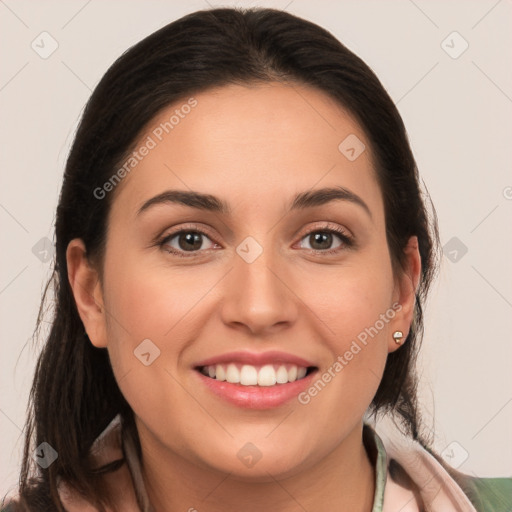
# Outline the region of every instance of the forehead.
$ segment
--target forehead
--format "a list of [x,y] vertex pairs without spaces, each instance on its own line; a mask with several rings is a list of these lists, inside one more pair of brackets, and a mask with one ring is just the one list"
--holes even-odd
[[[330,97],[318,90],[306,86],[273,83],[260,85],[227,85],[185,98],[161,111],[148,126],[135,146],[139,158],[118,187],[116,203],[122,202],[133,214],[144,200],[167,189],[198,190],[222,197],[230,196],[237,202],[247,199],[249,193],[253,198],[291,196],[294,191],[323,186],[339,185],[372,193],[376,186],[368,141],[362,129],[352,116]],[[366,150],[355,160],[348,159],[339,146],[348,138],[366,146]],[[142,152],[144,146],[150,148]]]

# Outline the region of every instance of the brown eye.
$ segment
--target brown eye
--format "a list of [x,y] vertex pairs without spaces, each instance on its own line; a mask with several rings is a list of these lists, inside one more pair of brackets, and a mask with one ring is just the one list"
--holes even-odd
[[312,249],[317,250],[321,250],[330,249],[333,242],[333,234],[326,232],[318,232],[308,235],[308,240]]
[[194,232],[185,232],[178,235],[178,244],[180,249],[188,251],[198,250],[201,248],[202,244],[201,234]]
[[301,240],[304,240],[310,245],[303,248],[321,252],[337,252],[341,248],[351,246],[351,239],[344,231],[330,228],[328,229],[317,229],[306,234]]
[[198,231],[186,230],[182,230],[165,237],[159,244],[169,252],[181,255],[180,253],[187,252],[191,253],[198,252],[202,249],[206,249],[210,247],[203,247],[204,238],[208,240],[213,244],[205,233]]

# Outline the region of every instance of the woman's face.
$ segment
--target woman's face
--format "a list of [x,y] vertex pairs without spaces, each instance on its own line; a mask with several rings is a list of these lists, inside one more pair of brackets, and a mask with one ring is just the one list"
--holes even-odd
[[372,166],[369,143],[359,125],[323,93],[306,87],[271,84],[256,87],[228,86],[202,93],[166,109],[152,122],[135,147],[137,155],[117,188],[109,218],[102,284],[85,279],[87,270],[78,270],[97,304],[77,299],[80,313],[93,345],[107,347],[119,386],[135,413],[143,449],[148,457],[166,456],[245,478],[290,475],[310,467],[360,435],[361,420],[379,385],[388,353],[398,347],[391,336],[396,329],[408,333],[419,261],[416,247],[409,250],[413,278],[393,275],[386,235],[382,195]]

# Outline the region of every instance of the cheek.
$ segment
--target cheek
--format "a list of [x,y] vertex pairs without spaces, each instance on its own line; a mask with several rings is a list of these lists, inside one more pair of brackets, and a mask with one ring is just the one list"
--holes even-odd
[[325,342],[329,348],[331,359],[326,361],[314,385],[303,398],[303,403],[308,402],[313,409],[312,414],[324,414],[328,410],[334,425],[348,417],[356,419],[362,415],[370,403],[380,383],[388,354],[388,344],[391,329],[390,324],[395,315],[395,310],[392,306],[393,280],[391,268],[385,261],[379,264],[375,259],[372,264],[361,262],[361,266],[341,269],[337,278],[318,279],[315,284],[324,283],[321,287],[311,285],[311,279],[301,293],[308,298],[308,305],[322,323]]
[[118,385],[132,408],[139,417],[153,419],[160,417],[170,410],[181,409],[189,398],[173,377],[181,378],[180,369],[181,355],[186,347],[196,338],[203,324],[196,318],[206,303],[205,296],[218,279],[209,271],[196,270],[193,275],[182,268],[172,272],[165,268],[143,267],[139,259],[126,257],[121,259],[112,254],[105,267],[105,306],[107,313],[108,352]]
[[[183,410],[190,399],[176,380],[178,376],[176,370],[181,352],[188,341],[184,334],[187,330],[188,320],[187,313],[198,299],[193,291],[186,292],[174,281],[168,284],[156,278],[153,272],[144,272],[134,264],[129,273],[123,271],[128,268],[128,262],[124,262],[122,267],[112,268],[106,288],[106,298],[105,305],[109,313],[107,327],[109,356],[117,383],[122,393],[137,417],[154,426],[158,425],[164,417],[168,421],[170,411]],[[179,431],[181,423],[167,421],[167,428],[172,434],[171,438],[180,438],[185,434]]]
[[108,304],[111,314],[111,326],[123,338],[130,338],[134,344],[146,338],[151,339],[163,349],[171,337],[173,347],[177,346],[175,335],[183,330],[184,323],[190,326],[190,320],[194,315],[194,309],[214,283],[211,272],[199,270],[193,273],[179,268],[172,272],[165,268],[148,266],[142,266],[140,262],[126,260],[120,265],[109,269],[110,273],[106,289]]
[[340,350],[348,339],[356,339],[360,334],[363,339],[365,332],[377,323],[378,331],[386,331],[389,323],[380,319],[388,320],[392,316],[393,279],[390,265],[373,262],[363,262],[355,267],[341,269],[339,273],[328,275],[325,279],[309,280],[302,293],[308,298],[308,303],[325,325],[333,339],[340,340]]

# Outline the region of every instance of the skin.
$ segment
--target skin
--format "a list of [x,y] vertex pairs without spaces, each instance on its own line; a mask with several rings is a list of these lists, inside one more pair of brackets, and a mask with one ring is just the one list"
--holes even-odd
[[[362,419],[379,385],[388,353],[400,348],[392,338],[393,331],[409,332],[421,263],[415,236],[406,247],[407,267],[401,275],[394,275],[386,235],[382,196],[372,165],[370,144],[358,123],[325,93],[303,86],[276,83],[254,86],[227,86],[195,95],[198,104],[118,185],[109,218],[103,274],[86,261],[84,243],[78,238],[69,243],[67,254],[69,277],[81,318],[94,346],[107,347],[120,388],[134,411],[142,448],[145,484],[156,510],[264,510],[334,510],[371,511],[375,475],[362,442]],[[277,349],[314,361],[320,375],[347,351],[357,335],[376,322],[397,301],[403,308],[306,406],[295,400],[271,410],[240,409],[215,396],[198,383],[192,367],[200,360],[234,350],[258,352]],[[138,208],[148,199],[168,189],[191,190],[212,194],[230,203],[231,215],[207,212],[172,203],[156,206],[137,217]],[[363,199],[371,214],[351,201],[335,201],[301,211],[286,212],[296,192],[341,185]],[[189,227],[189,223],[208,231],[199,250],[186,253],[177,235],[170,246],[193,257],[177,257],[150,240]],[[309,230],[323,231],[325,224],[342,228],[354,238],[355,246],[347,247],[336,237],[317,246]],[[148,337],[162,352],[150,366],[143,366],[132,351]],[[350,133],[365,143],[367,149],[352,163],[337,148]],[[253,263],[246,263],[235,249],[249,235],[261,245],[263,252]],[[248,441],[257,446],[263,457],[251,468],[242,464],[236,454]],[[140,138],[141,142],[180,105],[172,105],[160,114]],[[338,248],[337,254],[324,254],[331,248]]]

